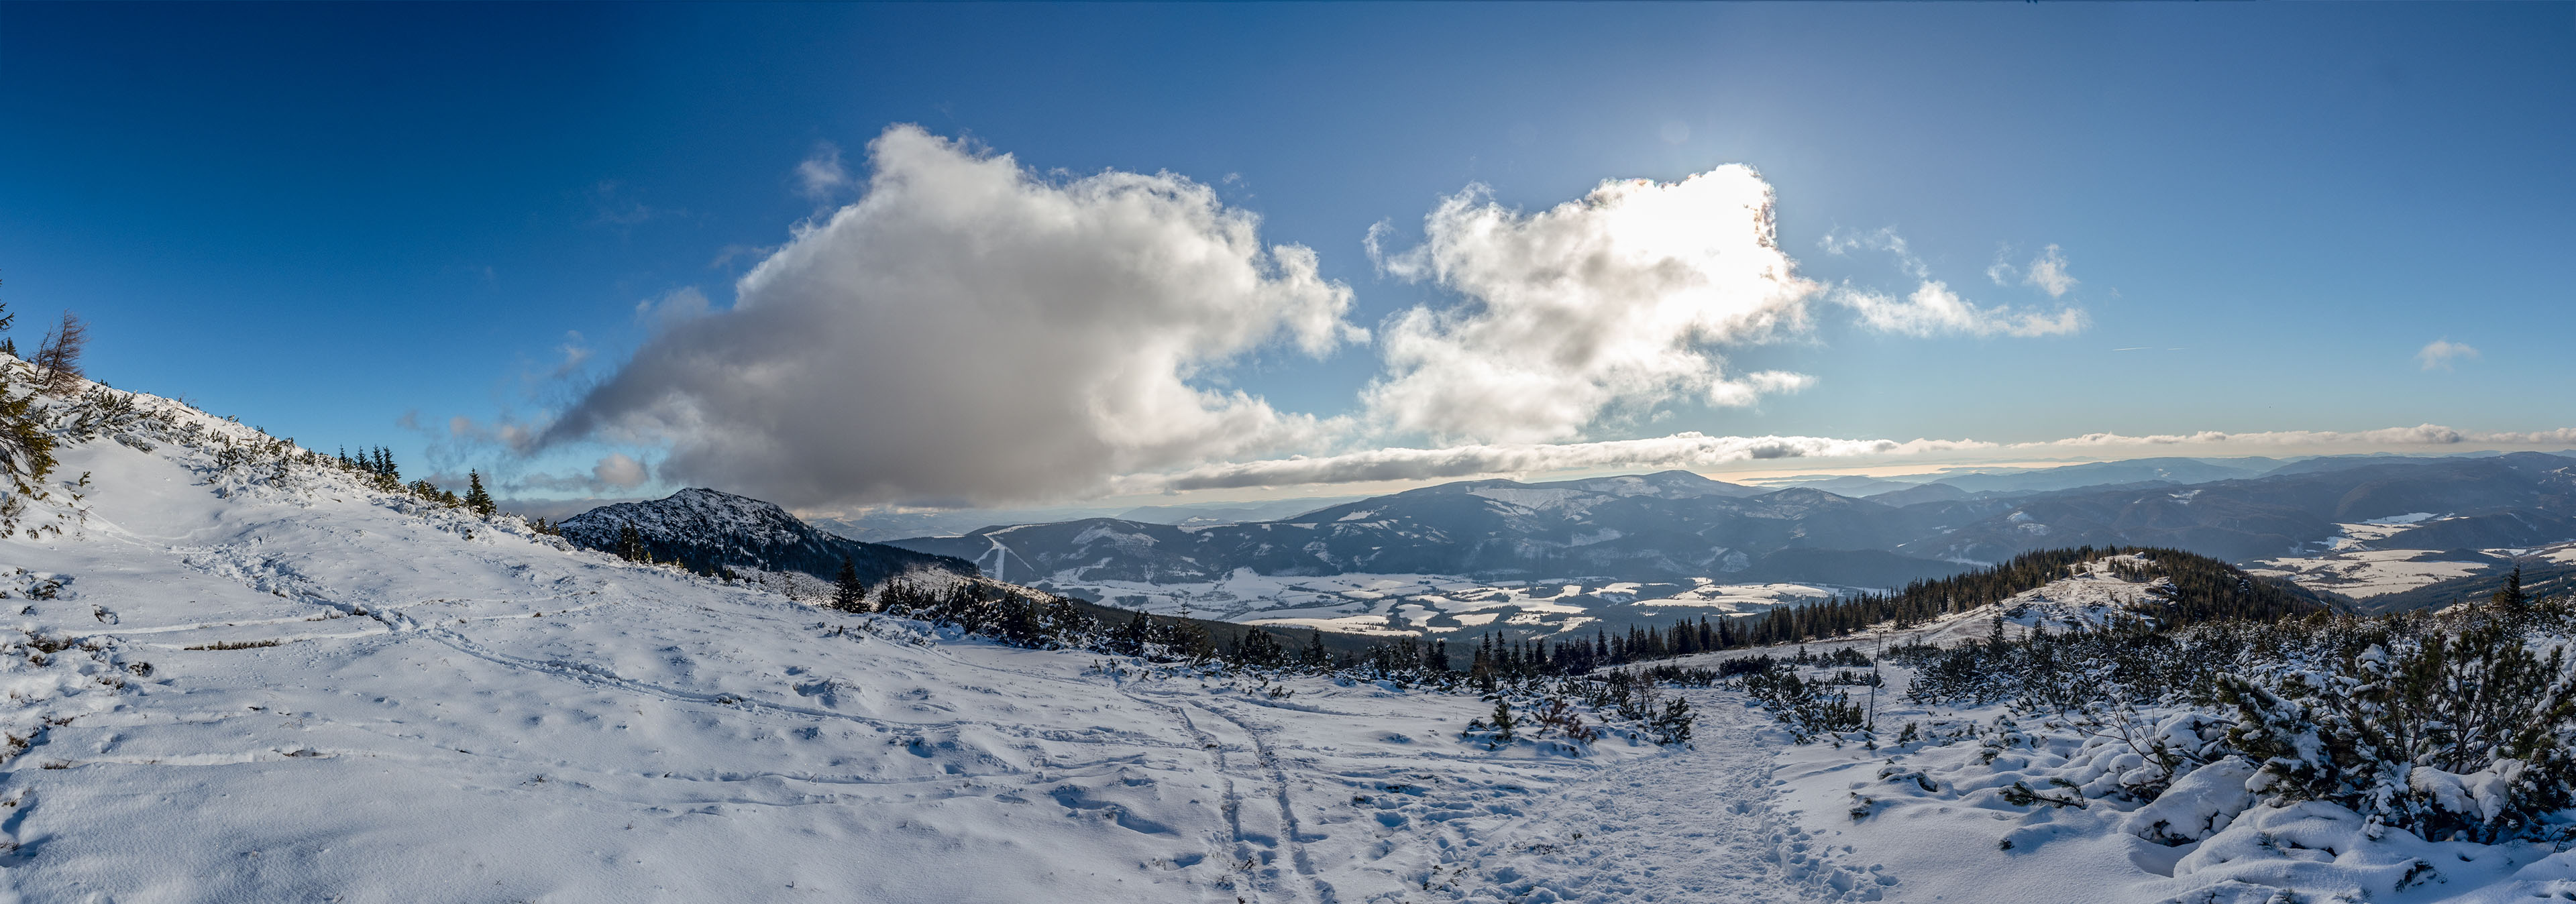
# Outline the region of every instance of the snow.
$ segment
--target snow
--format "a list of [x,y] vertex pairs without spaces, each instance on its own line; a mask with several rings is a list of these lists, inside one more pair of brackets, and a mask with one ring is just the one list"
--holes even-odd
[[2443,553],[2421,550],[2380,550],[2358,549],[2315,557],[2266,559],[2244,569],[2250,574],[2287,578],[2305,588],[2334,592],[2355,599],[2364,599],[2407,591],[2447,580],[2476,574],[2492,568],[2492,564],[2441,558]]
[[[1918,722],[1932,740],[1899,745],[1864,746],[1860,736],[1787,748],[1776,758],[1781,807],[1818,848],[1841,851],[1840,863],[1875,866],[1869,874],[1896,880],[1888,900],[2055,904],[2070,902],[2374,902],[2404,904],[2421,902],[2530,900],[2570,889],[2576,856],[2538,844],[2477,845],[2463,841],[2428,842],[2402,830],[2381,828],[2375,837],[2352,810],[2317,802],[2268,807],[2245,789],[2254,765],[2229,757],[2187,772],[2151,804],[2092,796],[2143,759],[2120,743],[2022,713],[2022,730],[2003,735],[1971,727],[2015,715],[2004,705],[1957,710],[1903,704],[1904,668],[1888,665],[1891,688],[1878,697],[1881,726]],[[2083,807],[2010,803],[2001,793],[2016,783],[2062,800],[2083,798]]]
[[1625,902],[1670,901],[1777,902],[1890,900],[1901,881],[1817,840],[1819,833],[1799,827],[1772,808],[1771,753],[1786,736],[1733,693],[1695,690],[1684,695],[1700,708],[1696,747],[1661,758],[1642,758],[1607,769],[1593,780],[1563,787],[1529,806],[1529,817],[1496,831],[1477,857],[1445,872],[1442,884],[1480,902]]
[[[727,584],[573,549],[522,524],[382,494],[335,468],[220,467],[214,447],[257,440],[247,428],[141,397],[195,441],[70,442],[57,478],[0,546],[0,586],[12,623],[0,633],[0,729],[16,740],[0,767],[0,899],[37,902],[647,900],[1302,902],[1793,901],[2266,901],[2293,887],[2299,900],[2510,901],[2576,892],[2576,854],[2367,833],[2335,807],[2244,808],[2225,771],[2190,774],[2157,806],[2012,807],[1997,798],[2009,781],[2097,781],[2131,765],[2103,746],[2034,724],[2025,741],[1984,762],[1977,743],[1794,745],[1736,690],[1677,691],[1703,715],[1695,747],[1524,742],[1490,751],[1458,731],[1493,705],[1473,696],[1317,677],[1277,679],[982,643],[900,619],[832,613],[752,584]],[[1325,620],[1580,618],[1537,609],[1572,592],[1641,600],[1783,600],[1830,588],[1485,583],[1432,576],[1236,577],[1234,591],[1269,585],[1367,611],[1303,617]],[[2094,568],[2006,603],[2013,629],[2109,618],[2155,591]],[[2001,711],[1907,708],[1900,673],[1879,699],[1881,721],[1923,721],[1944,739]],[[1989,630],[1981,612],[1882,636],[1957,641]],[[2473,801],[2482,778],[2433,776]],[[2165,722],[2167,736],[2211,730]]]
[[[1489,751],[1457,734],[1492,704],[1467,696],[1303,677],[1272,682],[943,637],[917,622],[828,612],[747,584],[729,585],[574,549],[506,517],[492,520],[379,493],[334,468],[299,466],[280,484],[263,467],[219,469],[206,449],[170,442],[149,452],[102,440],[65,446],[60,474],[93,478],[81,511],[60,484],[26,523],[63,523],[63,534],[0,540],[13,627],[0,633],[0,725],[28,745],[0,765],[0,898],[30,901],[464,901],[807,900],[1422,901],[1426,883],[1482,863],[1490,835],[1529,817],[1531,802],[1625,764],[1670,756],[1655,746],[1604,740],[1578,756],[1529,744]],[[247,442],[248,430],[152,400],[173,417]],[[1435,901],[1482,893],[1482,885],[1452,883]]]
[[1591,490],[1563,488],[1478,488],[1469,494],[1531,511],[1561,512],[1571,515],[1576,515],[1603,501],[1602,494]]
[[1486,580],[1453,575],[1354,573],[1320,576],[1265,576],[1240,568],[1221,580],[1189,583],[1056,580],[1048,586],[1059,592],[1081,592],[1120,606],[1178,615],[1186,605],[1190,615],[1255,624],[1325,626],[1364,633],[1441,634],[1501,621],[1548,634],[1565,634],[1609,615],[1628,615],[1657,620],[1688,616],[1759,614],[1780,606],[1820,601],[1867,589],[1791,583],[1725,584],[1701,577],[1687,584],[1584,580]]
[[[2249,788],[2263,782],[2254,764],[2235,757],[2179,764],[2172,785],[2148,802],[2122,792],[2156,774],[2142,750],[2209,751],[2231,722],[2182,705],[2152,707],[2127,716],[2134,744],[2115,731],[2004,703],[1964,707],[1914,704],[1905,697],[1912,671],[1892,661],[1880,667],[1889,685],[1872,700],[1880,731],[1874,738],[1858,733],[1782,749],[1773,763],[1786,825],[1805,832],[1809,848],[1836,852],[1836,868],[1891,880],[1888,901],[2067,902],[2377,902],[2520,901],[2576,894],[2576,854],[2529,841],[2490,845],[2420,838],[2401,829],[2371,826],[2351,811],[2328,803],[2261,804]],[[2154,584],[2127,584],[2100,566],[2006,602],[1929,625],[1812,647],[1850,646],[1889,641],[1960,642],[1988,629],[1992,615],[2011,611],[2007,635],[2045,624],[2102,618],[2124,603],[2155,592]],[[2473,811],[2509,777],[2497,774],[2457,775],[2418,768],[2413,781],[2451,791],[2451,806]],[[2007,800],[2016,785],[2070,805]],[[1919,740],[1892,744],[1910,722]]]

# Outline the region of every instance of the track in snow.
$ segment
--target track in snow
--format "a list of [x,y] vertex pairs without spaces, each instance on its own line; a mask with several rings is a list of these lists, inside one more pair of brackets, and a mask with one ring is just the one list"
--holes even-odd
[[1532,816],[1487,838],[1475,858],[1443,867],[1441,882],[1461,900],[1479,902],[1794,902],[1878,900],[1894,879],[1832,865],[1830,851],[1773,809],[1773,755],[1784,742],[1768,718],[1744,705],[1742,695],[1718,690],[1686,692],[1699,716],[1694,747],[1620,765],[1531,802]]

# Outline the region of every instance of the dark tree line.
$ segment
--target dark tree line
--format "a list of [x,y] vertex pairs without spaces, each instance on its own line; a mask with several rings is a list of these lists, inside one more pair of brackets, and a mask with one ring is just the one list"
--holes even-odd
[[2078,567],[2115,556],[2138,556],[2147,563],[2114,562],[2111,568],[2121,579],[2144,584],[2160,577],[2171,582],[2171,590],[2152,596],[2146,615],[2166,629],[2232,619],[2266,621],[2324,611],[2327,607],[2293,585],[2253,577],[2221,561],[2178,550],[2147,547],[2085,547],[2030,552],[1998,565],[1946,578],[1917,581],[1893,593],[1861,595],[1812,604],[1780,607],[1755,617],[1677,622],[1665,630],[1632,628],[1625,637],[1597,635],[1592,645],[1597,666],[1670,658],[1717,650],[1796,644],[1847,636],[1879,624],[1911,627],[2001,602],[2070,575]]

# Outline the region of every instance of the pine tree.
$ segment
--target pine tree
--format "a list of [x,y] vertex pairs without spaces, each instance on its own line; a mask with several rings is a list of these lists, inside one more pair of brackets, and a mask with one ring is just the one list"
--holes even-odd
[[36,394],[33,390],[23,397],[12,397],[0,386],[0,461],[4,461],[19,492],[36,492],[45,476],[54,468],[56,462],[52,454],[55,444],[53,437],[37,420],[30,409]]
[[622,558],[632,561],[641,561],[649,558],[643,539],[639,531],[630,523],[621,523],[616,553]]
[[2491,597],[2491,604],[2499,608],[2511,610],[2520,609],[2530,601],[2522,586],[2521,567],[2517,564],[2504,583]]
[[464,505],[480,515],[488,517],[496,511],[496,503],[486,490],[480,480],[478,471],[469,471],[469,488],[463,500]]
[[1649,721],[1649,727],[1658,745],[1668,745],[1684,743],[1690,740],[1695,719],[1686,700],[1676,697],[1667,703],[1664,709]]
[[1492,722],[1493,732],[1489,748],[1497,748],[1516,739],[1515,729],[1517,725],[1506,700],[1497,700]]
[[1111,634],[1108,640],[1109,651],[1119,655],[1132,656],[1143,655],[1146,646],[1152,636],[1152,625],[1148,614],[1139,610],[1133,618],[1119,625]]
[[865,586],[859,578],[852,560],[845,556],[835,579],[835,592],[830,607],[850,612],[868,612]]

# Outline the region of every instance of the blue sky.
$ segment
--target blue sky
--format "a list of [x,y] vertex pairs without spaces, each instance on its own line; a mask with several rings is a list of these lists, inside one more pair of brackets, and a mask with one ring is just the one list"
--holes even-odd
[[[1519,441],[1578,443],[1674,435],[2039,443],[2088,434],[2305,431],[2340,434],[2437,423],[2466,435],[2437,449],[2576,425],[2565,262],[2576,228],[2576,5],[2537,3],[2281,5],[694,5],[0,5],[0,295],[28,328],[66,307],[93,321],[92,374],[119,387],[175,395],[320,447],[390,444],[408,461],[502,471],[527,495],[634,494],[689,481],[736,482],[810,508],[892,501],[980,501],[1145,492],[1131,476],[1278,458]],[[1187,386],[1257,397],[1270,413],[1327,423],[1261,447],[1111,437],[1093,467],[987,495],[956,478],[841,469],[832,480],[786,483],[688,460],[691,437],[639,426],[640,401],[578,435],[544,429],[657,336],[637,305],[695,289],[723,319],[739,277],[820,217],[865,196],[870,141],[907,122],[977,160],[1006,153],[1043,185],[1114,171],[1190,179],[1227,211],[1258,216],[1259,244],[1311,248],[1317,278],[1346,286],[1345,334],[1317,356],[1282,338],[1181,366]],[[1394,430],[1366,390],[1389,379],[1389,320],[1411,309],[1471,314],[1490,300],[1390,259],[1430,237],[1424,216],[1474,183],[1520,216],[1575,201],[1607,179],[1679,180],[1745,164],[1775,193],[1778,245],[1812,286],[1805,329],[1705,343],[1722,374],[1795,373],[1804,381],[1737,406],[1707,405],[1696,383],[1661,395],[1626,393],[1570,433],[1533,437]],[[1838,290],[1902,301],[1931,281],[1983,308],[2080,315],[2082,328],[2038,334],[1874,327]],[[958,342],[947,367],[866,378],[787,418],[892,423],[887,400],[1026,354]],[[2208,443],[2192,455],[2419,448],[2341,435],[2326,440]],[[2051,244],[2074,282],[2057,295],[2023,275]],[[816,187],[798,172],[830,147],[854,183]],[[2096,449],[2002,447],[1946,453],[1994,458],[2083,457]],[[935,458],[984,442],[963,435],[881,452]],[[542,448],[483,440],[514,423],[550,439]],[[772,444],[848,441],[780,425]],[[1065,361],[1126,355],[1097,335]],[[1803,471],[1896,460],[1855,456],[1799,464]],[[768,471],[836,452],[764,458]],[[2476,351],[2423,358],[2437,339]],[[1032,410],[1032,444],[1058,435]],[[601,468],[612,452],[650,469]]]

